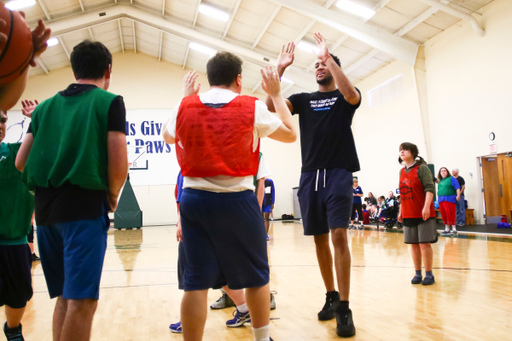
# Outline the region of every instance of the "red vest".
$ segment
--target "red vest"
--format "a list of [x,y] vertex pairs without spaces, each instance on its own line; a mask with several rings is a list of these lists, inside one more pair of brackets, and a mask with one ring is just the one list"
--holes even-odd
[[[422,218],[422,212],[425,202],[426,197],[422,183],[421,183],[417,173],[419,165],[415,165],[407,174],[404,169],[401,170],[399,186],[401,198],[401,210],[402,218]],[[431,203],[430,212],[430,217],[436,217],[435,208],[433,203]]]
[[226,105],[218,108],[214,108],[204,105],[200,100],[199,96],[187,96],[182,101],[177,116],[175,141],[177,157],[183,176],[198,177],[208,177],[223,175],[237,177],[257,175],[259,154],[259,141],[256,151],[253,151],[253,135],[255,115],[255,102],[258,98],[246,96],[238,96]]

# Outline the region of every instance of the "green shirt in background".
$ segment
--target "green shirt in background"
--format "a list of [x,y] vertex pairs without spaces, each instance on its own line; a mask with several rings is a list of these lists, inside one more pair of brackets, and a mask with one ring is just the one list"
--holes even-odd
[[28,187],[21,179],[21,173],[15,168],[15,159],[21,145],[21,143],[10,144],[4,143],[0,143],[0,245],[20,245],[27,244],[27,236],[30,232],[31,228],[31,220],[34,209],[34,197],[29,191]]

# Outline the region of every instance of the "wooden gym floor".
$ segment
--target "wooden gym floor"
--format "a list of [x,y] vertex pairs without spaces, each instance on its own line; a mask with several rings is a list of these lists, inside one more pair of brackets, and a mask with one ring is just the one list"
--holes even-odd
[[[349,231],[352,254],[352,281],[351,306],[357,331],[353,340],[512,340],[512,238],[487,238],[479,236],[463,235],[459,238],[441,238],[434,246],[434,273],[437,283],[430,287],[414,286],[409,283],[414,273],[409,249],[403,242],[403,234],[367,229],[363,231]],[[176,270],[177,248],[174,226],[146,227],[141,230],[110,230],[98,308],[93,325],[92,340],[182,340],[182,334],[171,334],[168,325],[178,321],[182,292],[177,289]],[[277,309],[271,312],[271,335],[275,341],[323,340],[339,340],[335,332],[335,321],[319,322],[315,316],[324,304],[325,292],[317,264],[313,238],[303,236],[301,223],[274,222],[271,231],[271,239],[268,244],[271,266],[271,289],[277,291]],[[54,302],[49,299],[40,262],[33,265],[34,298],[29,302],[22,324],[25,340],[51,341],[51,325]],[[233,307],[218,311],[209,311],[204,340],[253,340],[250,325],[233,329],[225,328],[225,321],[231,317]],[[218,291],[210,291],[208,303],[212,303],[220,296]],[[5,319],[2,308],[0,318]]]

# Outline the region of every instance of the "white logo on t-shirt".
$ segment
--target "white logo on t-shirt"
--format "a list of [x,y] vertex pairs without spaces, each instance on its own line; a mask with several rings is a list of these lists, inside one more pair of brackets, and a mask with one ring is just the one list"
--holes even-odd
[[338,97],[333,97],[331,98],[315,100],[310,100],[310,104],[311,108],[315,111],[319,111],[330,110],[332,106],[337,102]]

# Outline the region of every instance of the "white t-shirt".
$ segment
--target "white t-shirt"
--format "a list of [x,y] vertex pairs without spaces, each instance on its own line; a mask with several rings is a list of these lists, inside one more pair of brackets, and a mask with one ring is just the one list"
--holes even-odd
[[[184,176],[184,181],[183,188],[191,188],[216,192],[238,192],[246,190],[254,190],[254,176],[239,177],[235,177],[220,175],[213,177],[190,177]],[[279,118],[269,111],[265,103],[259,100],[255,101],[255,118],[253,134],[253,152],[257,149],[259,139],[268,136],[277,130],[282,122]],[[199,95],[200,102],[210,104],[226,104],[232,101],[238,94],[227,89],[213,88],[207,92]],[[181,101],[179,102],[173,110],[169,121],[166,128],[168,132],[171,136],[175,137],[177,116]]]

